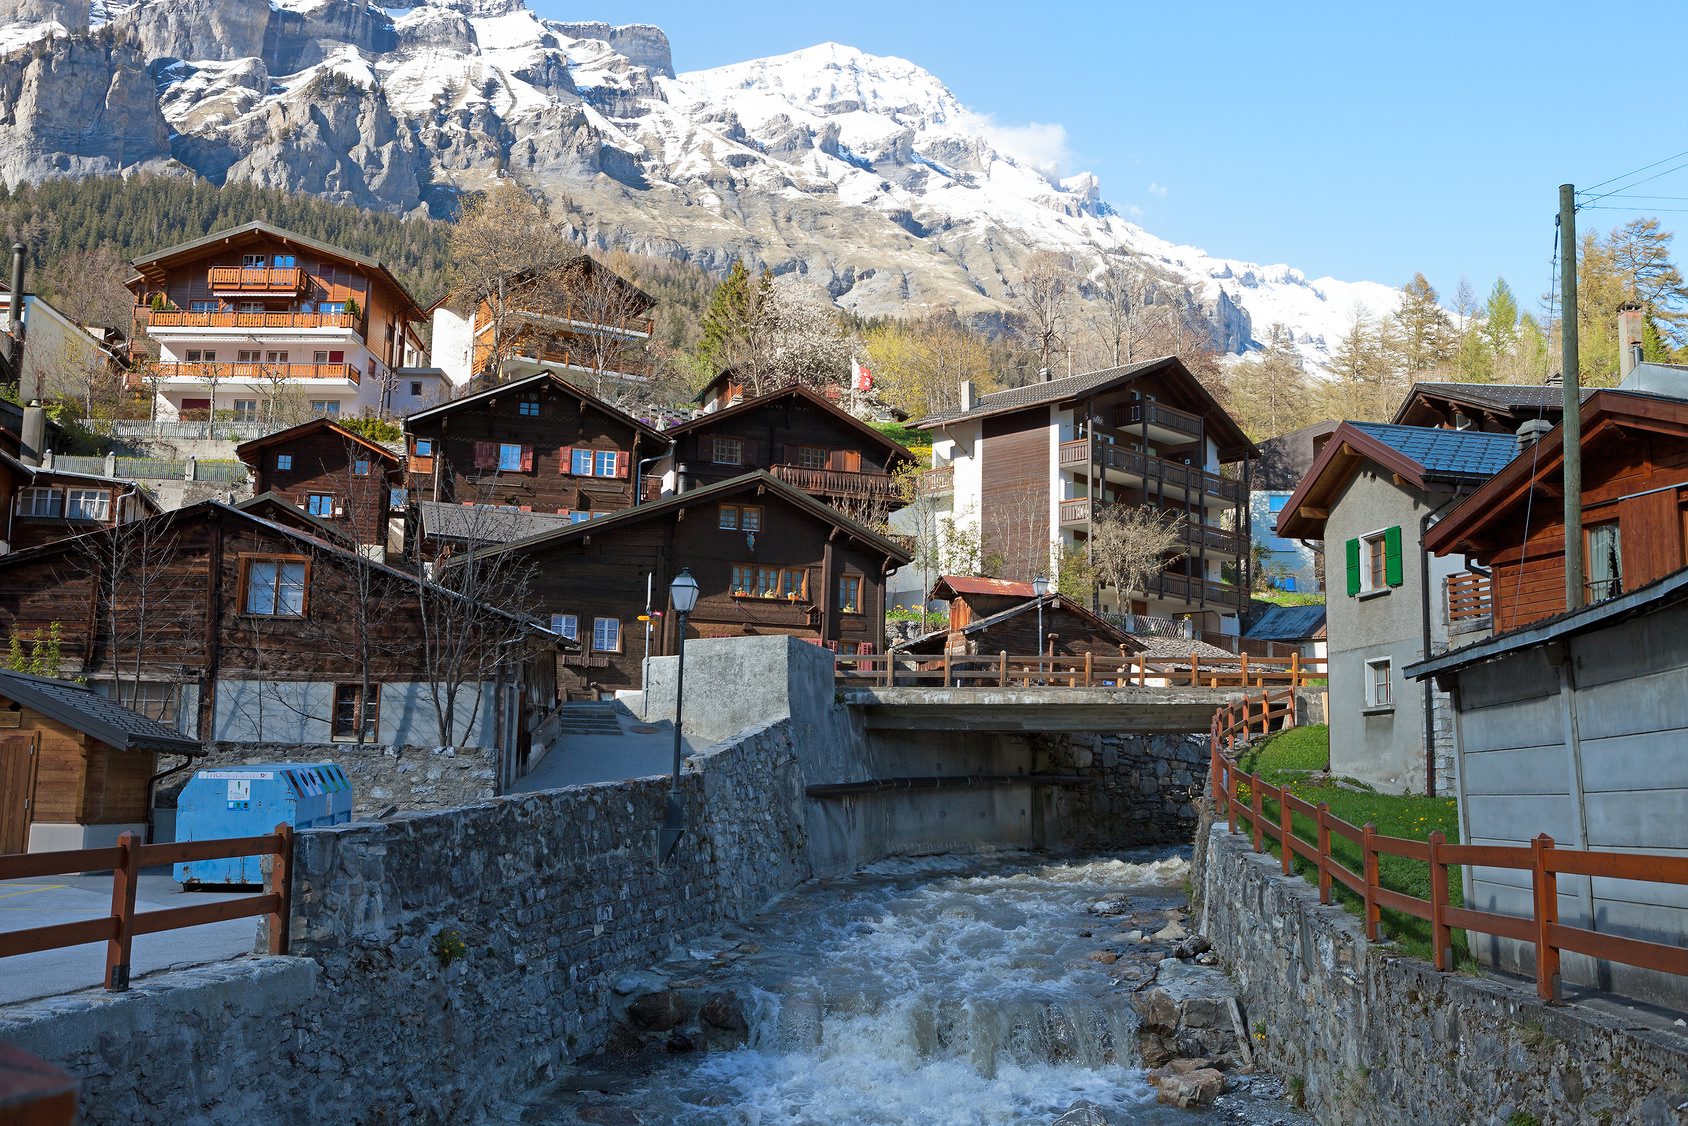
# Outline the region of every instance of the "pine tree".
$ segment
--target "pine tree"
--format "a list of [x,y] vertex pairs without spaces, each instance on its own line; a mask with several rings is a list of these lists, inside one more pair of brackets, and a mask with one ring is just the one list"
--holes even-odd
[[1484,308],[1482,335],[1494,357],[1510,354],[1516,341],[1519,310],[1515,297],[1504,278],[1498,278],[1493,287]]
[[1252,357],[1230,368],[1230,411],[1251,438],[1261,440],[1286,433],[1312,421],[1316,409],[1300,355],[1288,330],[1282,324],[1274,324],[1268,333],[1267,348],[1257,357]]
[[1417,273],[1409,283],[1402,287],[1402,302],[1394,317],[1400,348],[1400,359],[1409,380],[1441,371],[1450,363],[1456,348],[1456,333],[1446,311],[1441,308],[1437,293],[1422,273]]
[[743,359],[763,304],[771,287],[771,275],[765,271],[754,284],[742,261],[735,261],[727,276],[715,289],[701,323],[701,337],[694,355],[697,366],[704,374],[711,376]]

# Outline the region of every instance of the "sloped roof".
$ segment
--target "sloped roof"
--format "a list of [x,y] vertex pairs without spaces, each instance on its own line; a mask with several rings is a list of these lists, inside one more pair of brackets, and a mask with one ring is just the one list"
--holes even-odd
[[941,576],[927,597],[932,599],[951,600],[957,595],[963,595],[1032,598],[1035,594],[1032,584],[995,578],[966,576]]
[[[1414,383],[1391,422],[1402,425],[1422,398],[1437,398],[1482,409],[1512,413],[1519,411],[1553,413],[1556,418],[1562,409],[1563,389],[1561,384],[1504,384],[1425,381]],[[1581,391],[1581,401],[1586,401],[1594,390],[1584,387]]]
[[838,407],[819,394],[800,384],[790,384],[777,390],[753,397],[746,397],[729,407],[698,415],[687,421],[669,428],[665,433],[671,436],[705,430],[781,399],[795,397],[807,401],[877,446],[903,458],[912,463],[915,459],[908,449],[878,430]]
[[550,381],[563,390],[637,431],[665,444],[669,441],[664,434],[562,378],[554,372],[543,371],[523,378],[495,385],[406,416],[403,420],[404,431],[411,432],[412,423],[452,413],[486,399],[517,392],[544,381]]
[[203,753],[198,739],[187,736],[74,682],[36,676],[0,669],[0,695],[120,750],[157,751],[195,755]]
[[1252,640],[1301,641],[1312,639],[1320,635],[1326,625],[1326,607],[1322,604],[1301,606],[1272,606],[1244,633],[1244,637]]
[[418,506],[424,538],[433,538],[472,541],[484,543],[506,543],[571,525],[568,515],[515,510],[507,507],[487,505],[467,505],[423,500]]
[[391,450],[350,430],[332,419],[325,417],[316,417],[299,424],[246,441],[237,446],[236,453],[240,460],[251,464],[248,454],[279,444],[300,439],[315,431],[325,430],[346,441],[364,449],[396,466],[402,462],[400,456]]
[[1515,435],[1363,422],[1355,422],[1350,425],[1416,461],[1426,476],[1487,478],[1506,466],[1516,454],[1519,444]]
[[234,503],[234,508],[270,520],[265,511],[273,511],[287,519],[296,520],[308,530],[313,530],[326,540],[345,542],[348,538],[345,534],[317,517],[313,516],[284,497],[272,491],[267,491]]
[[1051,613],[1058,611],[1072,614],[1102,634],[1111,638],[1131,652],[1145,650],[1145,640],[1128,633],[1118,626],[1097,615],[1070,599],[1054,592],[1041,598],[1029,597],[1023,602],[969,622],[958,630],[937,630],[910,640],[898,648],[906,650],[958,633],[965,636],[984,631],[1020,615],[1037,610],[1040,606]]

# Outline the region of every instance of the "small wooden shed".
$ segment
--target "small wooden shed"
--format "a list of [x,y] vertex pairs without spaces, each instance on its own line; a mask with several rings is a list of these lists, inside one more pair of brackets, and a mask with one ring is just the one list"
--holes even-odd
[[126,830],[145,834],[151,786],[161,753],[194,757],[201,753],[199,742],[77,683],[0,670],[0,853],[106,847]]

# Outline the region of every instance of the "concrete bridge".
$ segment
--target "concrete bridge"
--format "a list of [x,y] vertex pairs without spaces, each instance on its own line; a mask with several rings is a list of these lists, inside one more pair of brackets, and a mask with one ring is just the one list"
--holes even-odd
[[1013,686],[993,687],[849,687],[841,689],[842,701],[869,731],[941,731],[1015,733],[1089,732],[1123,734],[1206,733],[1217,709],[1242,698],[1246,690],[1240,686],[1223,688]]

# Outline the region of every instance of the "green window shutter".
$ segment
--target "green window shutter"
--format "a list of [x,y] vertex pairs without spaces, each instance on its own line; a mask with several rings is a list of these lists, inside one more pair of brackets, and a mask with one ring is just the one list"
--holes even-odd
[[1385,570],[1387,586],[1394,587],[1402,585],[1403,580],[1402,567],[1402,544],[1401,529],[1398,525],[1387,529],[1385,533]]
[[1361,550],[1360,540],[1356,538],[1347,540],[1346,547],[1347,575],[1347,592],[1350,597],[1357,596],[1361,589],[1361,574],[1360,570]]

